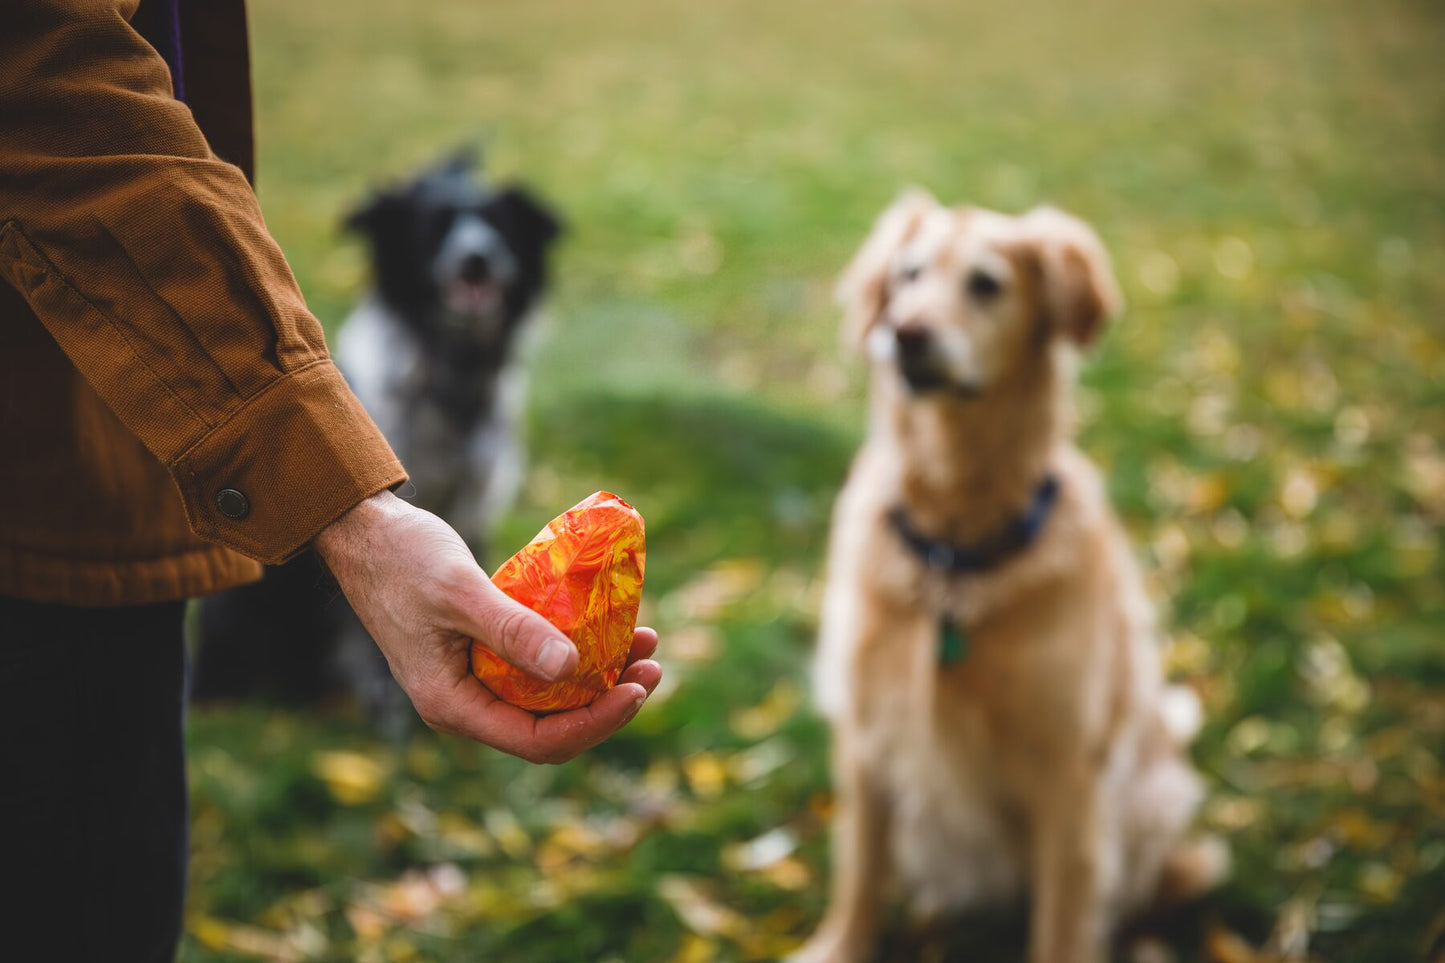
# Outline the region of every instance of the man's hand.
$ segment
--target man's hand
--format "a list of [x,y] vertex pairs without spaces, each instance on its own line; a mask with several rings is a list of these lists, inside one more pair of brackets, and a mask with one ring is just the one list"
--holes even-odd
[[586,707],[540,718],[496,698],[469,671],[469,649],[474,637],[515,667],[546,681],[562,680],[575,672],[578,656],[575,646],[545,619],[495,588],[455,531],[439,518],[384,491],[361,503],[317,535],[314,546],[333,573],[349,602],[385,655],[392,672],[425,722],[433,729],[470,738],[533,762],[560,763],[601,742],[629,722],[661,679],[661,667],[650,659],[658,640],[652,629],[638,628],[620,683]]

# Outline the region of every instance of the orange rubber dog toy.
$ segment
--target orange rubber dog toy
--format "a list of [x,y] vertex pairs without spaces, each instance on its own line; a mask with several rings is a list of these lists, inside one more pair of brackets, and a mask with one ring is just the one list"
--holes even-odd
[[472,646],[472,672],[499,698],[532,712],[553,712],[584,706],[615,685],[626,664],[637,619],[644,574],[645,543],[643,518],[634,508],[610,492],[597,492],[548,523],[537,536],[497,570],[492,581],[504,592],[545,617],[577,645],[579,661],[575,676],[563,682],[545,683],[511,666],[476,640]]

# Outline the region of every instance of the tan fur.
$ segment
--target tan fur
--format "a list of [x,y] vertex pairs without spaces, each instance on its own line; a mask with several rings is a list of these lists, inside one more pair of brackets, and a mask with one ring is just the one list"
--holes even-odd
[[[1165,685],[1153,617],[1135,562],[1094,468],[1073,444],[1069,402],[1075,349],[1092,342],[1120,302],[1106,253],[1087,225],[1051,208],[1012,218],[984,211],[946,209],[915,191],[886,212],[840,284],[847,337],[875,346],[870,433],[836,505],[816,672],[818,703],[832,723],[837,794],[832,897],[824,923],[795,960],[843,963],[868,959],[891,879],[920,917],[1028,898],[1032,905],[1029,959],[1035,963],[1091,963],[1102,959],[1114,923],[1162,896],[1180,899],[1211,885],[1223,870],[1222,851],[1181,841],[1201,792],[1183,751],[1198,712],[1190,692]],[[950,577],[928,570],[885,521],[889,509],[902,504],[915,527],[935,537],[970,544],[998,531],[1026,508],[1040,479],[1051,472],[1061,482],[1057,504],[1035,543],[987,573]],[[886,350],[890,330],[919,325],[950,345],[949,369],[981,389],[976,397],[908,392]],[[960,662],[941,666],[937,657],[939,623],[945,614],[966,630],[970,650]],[[984,301],[964,294],[968,276],[981,265],[1004,281],[1002,293]]]

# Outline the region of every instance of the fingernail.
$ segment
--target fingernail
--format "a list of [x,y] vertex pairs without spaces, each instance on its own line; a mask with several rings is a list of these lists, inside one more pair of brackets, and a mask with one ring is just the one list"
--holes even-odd
[[638,713],[646,700],[646,696],[644,695],[636,698],[624,717],[623,724],[631,721]]
[[568,662],[570,645],[559,639],[553,638],[545,641],[541,647],[536,662],[537,667],[546,678],[556,680],[562,675]]

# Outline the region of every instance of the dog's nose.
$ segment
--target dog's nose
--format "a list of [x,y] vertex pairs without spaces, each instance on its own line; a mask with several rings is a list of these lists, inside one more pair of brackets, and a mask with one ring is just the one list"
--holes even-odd
[[461,278],[469,282],[478,283],[484,282],[489,279],[491,272],[490,265],[486,257],[479,253],[473,253],[467,255],[462,262],[459,271]]
[[926,328],[916,323],[906,323],[897,327],[895,331],[895,337],[900,356],[905,359],[918,359],[926,354],[930,345],[931,337]]

